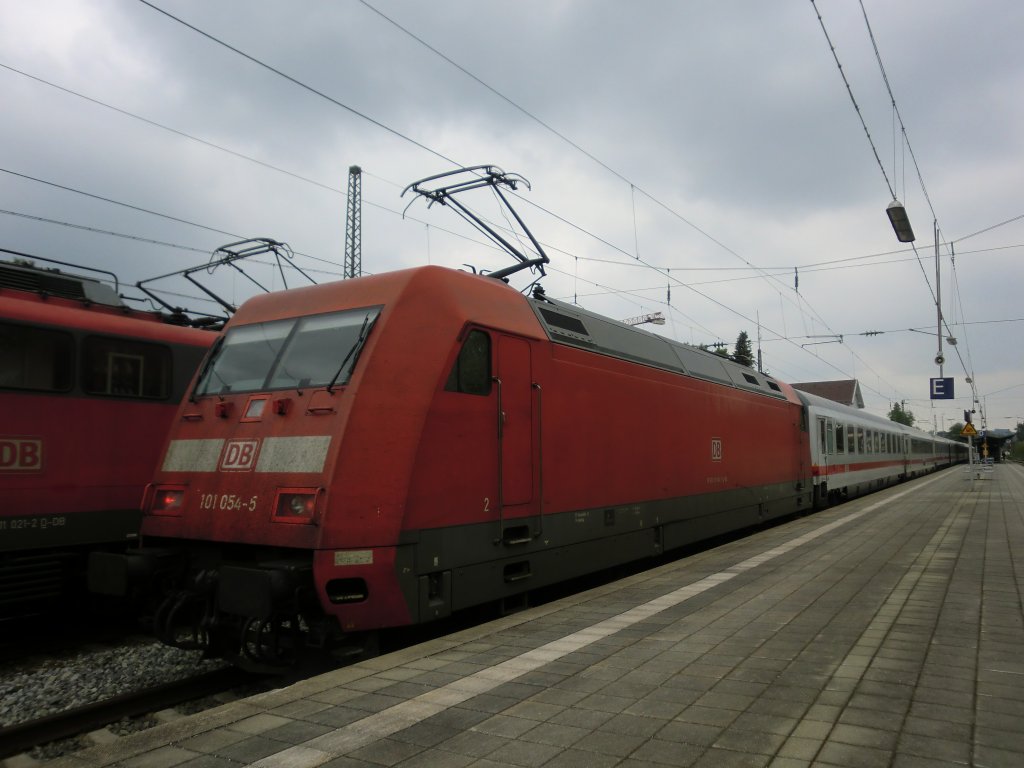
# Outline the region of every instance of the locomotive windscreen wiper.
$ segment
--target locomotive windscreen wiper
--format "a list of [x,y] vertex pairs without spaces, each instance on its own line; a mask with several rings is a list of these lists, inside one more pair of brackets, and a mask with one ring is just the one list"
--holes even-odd
[[189,402],[196,402],[196,392],[205,381],[214,363],[221,353],[224,341],[224,336],[220,335],[215,341],[208,353],[205,362],[196,379],[196,383],[190,392],[189,397]]
[[379,314],[374,317],[372,323],[370,320],[370,313],[366,313],[357,339],[342,361],[339,367],[326,388],[328,392],[333,392],[333,389],[342,373],[351,360],[353,368],[358,358],[358,354],[361,350]]

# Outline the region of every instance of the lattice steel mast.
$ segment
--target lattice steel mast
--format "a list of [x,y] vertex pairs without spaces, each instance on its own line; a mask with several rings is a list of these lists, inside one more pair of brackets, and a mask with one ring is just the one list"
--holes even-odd
[[361,263],[361,167],[353,165],[349,170],[348,193],[346,224],[346,235],[344,261],[344,278],[358,277],[362,274]]

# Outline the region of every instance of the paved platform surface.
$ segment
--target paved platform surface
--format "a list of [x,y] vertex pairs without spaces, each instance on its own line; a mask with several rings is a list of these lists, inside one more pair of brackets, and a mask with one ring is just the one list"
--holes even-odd
[[50,768],[217,768],[242,765],[291,768],[377,766],[546,766],[550,768],[621,766],[1024,766],[1024,467],[1004,464],[972,483],[960,467],[893,488],[567,599],[165,725],[49,763]]

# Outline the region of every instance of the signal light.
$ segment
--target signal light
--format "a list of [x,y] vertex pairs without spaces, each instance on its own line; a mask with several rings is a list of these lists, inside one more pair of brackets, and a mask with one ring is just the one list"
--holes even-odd
[[155,515],[176,516],[180,516],[182,511],[184,499],[184,489],[160,487],[155,489],[149,508],[149,513]]
[[275,506],[273,518],[275,522],[303,524],[313,524],[316,511],[318,491],[314,489],[288,489],[279,492]]

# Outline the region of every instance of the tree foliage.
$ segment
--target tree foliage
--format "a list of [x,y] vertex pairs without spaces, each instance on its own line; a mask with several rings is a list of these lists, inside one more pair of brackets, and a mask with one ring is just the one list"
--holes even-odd
[[731,355],[727,348],[727,343],[723,342],[717,342],[709,344],[700,344],[698,348],[703,350],[712,352],[717,355],[752,368],[755,361],[750,340],[748,334],[744,331],[739,333],[735,344],[734,351]]
[[889,420],[908,426],[913,426],[915,419],[913,413],[909,409],[905,409],[901,403],[895,402],[888,415]]
[[1020,462],[1024,462],[1024,442],[1016,441],[1010,450],[1010,458],[1015,461]]
[[735,345],[733,358],[736,362],[751,368],[754,366],[754,358],[751,343],[748,335],[746,331],[741,331],[738,336]]

